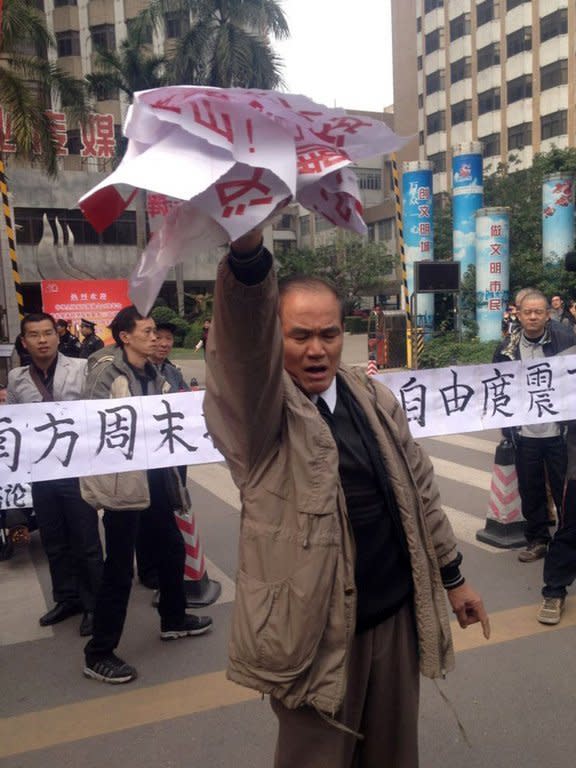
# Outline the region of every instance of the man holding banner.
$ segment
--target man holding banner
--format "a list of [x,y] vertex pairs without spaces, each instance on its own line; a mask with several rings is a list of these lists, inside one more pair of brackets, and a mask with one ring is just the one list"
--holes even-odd
[[[79,613],[84,613],[80,628],[81,637],[92,634],[92,619],[95,595],[101,577],[102,553],[99,535],[97,513],[81,498],[78,478],[62,478],[32,483],[32,496],[42,543],[49,562],[55,606],[39,619],[41,626],[51,626]],[[47,313],[29,314],[21,321],[21,341],[32,359],[29,365],[11,370],[8,377],[8,403],[26,403],[77,400],[82,398],[85,381],[86,361],[67,357],[58,352],[59,336],[54,318]]]
[[225,456],[243,500],[236,599],[229,649],[228,675],[233,681],[268,694],[280,724],[275,768],[349,768],[353,765],[393,765],[416,768],[419,673],[438,678],[454,664],[445,593],[462,628],[480,621],[487,638],[490,624],[482,601],[460,574],[461,559],[451,527],[442,510],[431,463],[411,437],[403,410],[387,388],[341,365],[343,331],[341,302],[329,284],[304,277],[277,289],[271,254],[263,248],[260,230],[254,230],[232,244],[232,251],[219,268],[207,355],[206,421],[215,444]]

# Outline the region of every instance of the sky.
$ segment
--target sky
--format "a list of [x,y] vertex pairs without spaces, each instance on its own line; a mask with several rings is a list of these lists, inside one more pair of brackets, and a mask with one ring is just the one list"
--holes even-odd
[[390,0],[354,0],[350,3],[338,3],[333,0],[280,0],[290,28],[290,38],[286,41],[274,41],[273,46],[284,62],[283,74],[287,92],[303,94],[330,107],[379,111],[393,102]]

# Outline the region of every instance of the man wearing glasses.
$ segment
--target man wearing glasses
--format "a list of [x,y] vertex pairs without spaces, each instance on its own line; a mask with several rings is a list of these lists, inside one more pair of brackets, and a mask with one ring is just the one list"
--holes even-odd
[[[80,636],[91,636],[94,596],[100,580],[102,567],[102,550],[99,536],[97,512],[83,500],[80,494],[78,478],[63,478],[32,483],[32,496],[42,542],[49,564],[55,606],[39,619],[40,626],[50,626],[77,614],[83,613],[80,629]],[[21,341],[31,357],[31,364],[10,370],[8,378],[8,404],[77,400],[82,399],[87,361],[66,357],[58,352],[59,338],[54,317],[45,313],[29,314],[21,321]]]

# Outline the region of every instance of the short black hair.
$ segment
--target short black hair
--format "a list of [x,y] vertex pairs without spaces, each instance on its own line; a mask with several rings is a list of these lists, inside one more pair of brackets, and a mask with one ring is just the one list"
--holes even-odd
[[57,327],[68,328],[69,322],[64,319],[59,319],[57,320],[56,321],[56,325]]
[[290,292],[300,290],[304,291],[317,292],[327,291],[333,295],[339,304],[340,310],[340,319],[343,326],[345,313],[343,300],[336,286],[330,281],[324,278],[307,275],[296,274],[282,279],[278,283],[280,306],[284,297]]
[[165,330],[170,332],[175,335],[177,328],[175,324],[167,321],[163,322],[158,322],[157,320],[156,325],[156,330],[159,331]]
[[31,313],[25,316],[22,320],[20,326],[20,330],[21,336],[25,336],[26,332],[26,328],[28,324],[40,322],[44,321],[48,321],[52,324],[55,331],[57,327],[54,317],[50,314],[42,312],[36,313]]
[[116,315],[108,327],[111,330],[114,340],[118,347],[123,348],[123,343],[120,337],[120,332],[132,332],[139,320],[147,319],[137,309],[133,304],[120,310]]

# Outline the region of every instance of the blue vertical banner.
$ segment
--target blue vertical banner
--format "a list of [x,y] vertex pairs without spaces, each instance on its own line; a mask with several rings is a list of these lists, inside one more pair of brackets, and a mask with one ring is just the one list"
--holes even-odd
[[509,277],[510,269],[509,246],[509,208],[482,208],[477,211],[475,219],[476,241],[476,317],[478,325],[479,337],[481,341],[495,341],[501,339],[503,315],[507,305],[509,296]]
[[543,180],[542,193],[542,224],[543,264],[557,264],[562,262],[566,253],[574,249],[575,228],[574,217],[574,178],[568,174],[557,173],[546,175]]
[[475,217],[476,211],[483,206],[483,176],[482,145],[478,142],[472,142],[452,147],[452,197],[453,219],[453,259],[461,263],[460,274],[463,280],[468,269],[476,264],[476,226]]
[[[434,259],[433,231],[433,205],[432,164],[427,161],[404,162],[402,179],[403,223],[407,282],[409,297],[414,293],[414,262]],[[420,294],[417,299],[417,316],[415,320],[417,326],[425,328],[429,334],[433,329],[434,319],[434,294]]]

